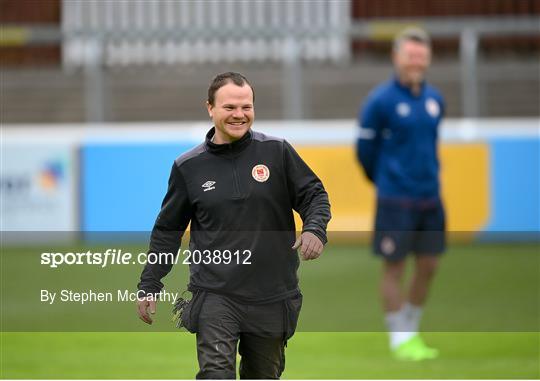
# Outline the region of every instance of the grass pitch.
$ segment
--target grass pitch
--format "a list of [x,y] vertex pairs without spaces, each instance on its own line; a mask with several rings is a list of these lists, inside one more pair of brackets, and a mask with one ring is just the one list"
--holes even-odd
[[[536,379],[540,377],[539,364],[539,333],[428,333],[424,335],[429,344],[440,349],[441,355],[439,359],[416,363],[397,362],[388,355],[386,333],[300,332],[289,343],[286,354],[286,369],[282,378],[287,379],[431,379],[435,378],[450,379]],[[194,336],[184,332],[174,333],[2,333],[2,378],[11,378],[126,379],[193,379],[197,371]]]
[[[483,378],[531,379],[540,378],[539,287],[540,258],[537,245],[497,244],[453,245],[443,259],[425,314],[423,336],[428,344],[441,350],[440,358],[418,363],[406,363],[393,360],[389,353],[377,293],[380,263],[370,255],[368,247],[348,246],[329,246],[321,259],[301,264],[300,277],[305,299],[298,332],[288,343],[286,370],[282,378],[388,379]],[[43,313],[28,317],[36,300],[17,299],[13,295],[33,295],[32,278],[38,287],[49,275],[29,272],[36,260],[34,255],[23,255],[36,249],[12,249],[13,257],[2,256],[2,295],[1,378],[108,378],[119,379],[194,378],[197,368],[194,336],[184,332],[153,332],[160,326],[148,327],[139,325],[133,304],[110,310],[106,305],[90,309],[87,318],[104,322],[126,321],[126,326],[140,327],[141,332],[60,332],[63,326],[67,330],[75,331],[79,310],[59,310],[49,317]],[[140,268],[123,268],[116,274],[106,274],[111,283],[127,283],[130,288],[136,283]],[[166,278],[166,286],[186,284],[186,268],[176,269]],[[159,305],[156,319],[165,326],[170,327],[169,306]],[[90,282],[95,274],[81,267],[75,277],[82,283]],[[58,332],[30,332],[44,329],[29,329],[25,332],[15,332],[27,327],[51,327]]]

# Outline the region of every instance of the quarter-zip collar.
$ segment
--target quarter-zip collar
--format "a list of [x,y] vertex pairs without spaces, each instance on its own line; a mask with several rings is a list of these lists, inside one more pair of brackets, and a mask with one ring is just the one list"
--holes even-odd
[[206,147],[207,151],[216,154],[237,154],[244,150],[251,143],[252,139],[252,134],[251,129],[246,132],[244,136],[237,140],[231,143],[219,144],[212,142],[212,139],[215,133],[215,127],[212,127],[206,135]]
[[407,86],[400,82],[399,77],[397,73],[396,72],[392,78],[392,79],[396,87],[397,87],[412,97],[416,98],[420,98],[424,93],[426,85],[426,81],[425,79],[421,82],[420,86],[420,90],[419,94],[414,94],[412,90],[409,86]]

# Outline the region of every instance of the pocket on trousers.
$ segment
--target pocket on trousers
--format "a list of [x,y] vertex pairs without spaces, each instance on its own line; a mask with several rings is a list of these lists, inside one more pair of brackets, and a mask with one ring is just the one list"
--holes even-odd
[[293,336],[296,330],[302,304],[303,297],[301,293],[299,295],[289,299],[285,300],[285,325],[284,329],[285,341],[286,341]]
[[180,317],[182,325],[188,331],[192,333],[197,333],[198,329],[198,325],[199,317],[206,294],[206,292],[201,290],[196,290],[191,299],[184,308],[182,312]]

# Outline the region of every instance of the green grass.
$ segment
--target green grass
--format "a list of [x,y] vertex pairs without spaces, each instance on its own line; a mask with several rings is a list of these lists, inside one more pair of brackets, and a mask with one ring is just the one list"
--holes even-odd
[[[289,343],[287,350],[287,364],[283,379],[322,379],[335,378],[340,379],[421,378],[516,379],[520,378],[535,379],[540,377],[539,362],[539,333],[430,333],[425,335],[427,341],[442,351],[439,359],[417,363],[406,363],[393,360],[388,354],[386,333],[320,333],[299,332]],[[151,379],[162,378],[191,379],[197,371],[194,336],[186,333],[2,333],[2,378],[108,378]]]
[[[389,355],[378,294],[379,263],[365,246],[331,246],[319,260],[302,263],[299,274],[305,299],[298,331],[288,345],[286,370],[283,378],[333,378],[344,379],[367,378],[472,378],[540,378],[539,289],[540,258],[537,244],[475,244],[471,245],[453,245],[443,258],[423,320],[424,337],[428,343],[441,351],[440,359],[418,363],[395,362]],[[174,330],[170,321],[170,306],[159,303],[155,326],[146,326],[139,321],[132,303],[96,303],[82,306],[63,303],[48,306],[39,302],[39,288],[58,289],[64,287],[75,289],[134,288],[141,266],[119,266],[102,269],[89,266],[50,269],[39,264],[39,253],[46,249],[34,248],[3,249],[1,260],[1,378],[193,378],[197,370],[194,335]],[[165,280],[168,290],[183,290],[187,281],[187,268],[178,265]],[[131,247],[133,253],[143,248]],[[53,248],[65,252],[66,248]]]

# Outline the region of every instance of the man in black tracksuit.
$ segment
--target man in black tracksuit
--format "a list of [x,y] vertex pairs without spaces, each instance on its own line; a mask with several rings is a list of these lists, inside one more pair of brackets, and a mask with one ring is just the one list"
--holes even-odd
[[[320,255],[327,240],[326,229],[330,216],[328,196],[321,182],[286,141],[250,130],[254,117],[253,90],[246,78],[237,73],[224,73],[216,77],[209,88],[207,107],[215,126],[207,133],[205,142],[176,159],[171,171],[168,190],[152,232],[149,253],[177,253],[182,235],[190,222],[191,237],[189,246],[190,278],[189,289],[194,294],[190,304],[181,315],[185,327],[197,334],[197,349],[200,370],[196,378],[235,378],[236,349],[239,344],[241,378],[279,378],[284,368],[284,346],[294,332],[302,301],[297,274],[299,263],[296,251],[299,247],[303,260],[315,259]],[[158,293],[162,288],[161,279],[171,270],[172,264],[146,264],[138,287],[147,294]],[[150,298],[138,301],[140,318],[151,324],[148,311],[155,312],[155,304]],[[302,234],[296,239],[293,209],[299,213],[303,222]]]

